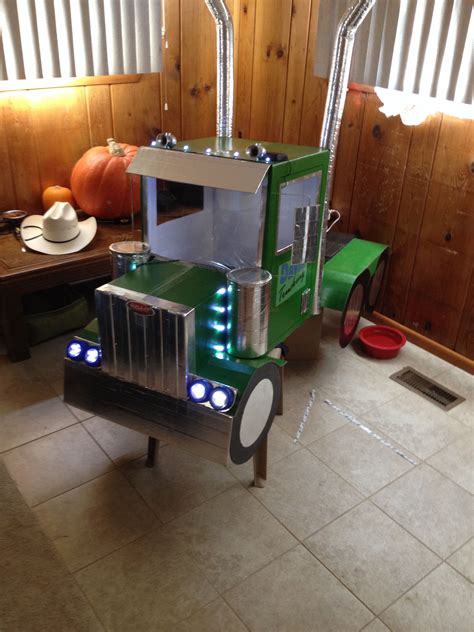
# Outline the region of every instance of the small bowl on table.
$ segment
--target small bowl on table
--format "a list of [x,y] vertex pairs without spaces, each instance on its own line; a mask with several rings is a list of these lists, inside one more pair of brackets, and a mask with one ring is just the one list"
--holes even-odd
[[18,238],[19,228],[21,223],[26,216],[27,218],[27,212],[20,210],[8,210],[0,213],[0,233],[9,233],[13,232]]

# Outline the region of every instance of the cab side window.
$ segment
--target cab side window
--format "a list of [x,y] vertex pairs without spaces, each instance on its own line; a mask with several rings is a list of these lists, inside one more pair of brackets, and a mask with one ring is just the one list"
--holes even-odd
[[283,184],[280,189],[277,237],[276,244],[276,249],[277,253],[282,252],[291,247],[293,243],[296,218],[296,208],[316,204],[319,202],[322,171],[317,173],[294,180]]

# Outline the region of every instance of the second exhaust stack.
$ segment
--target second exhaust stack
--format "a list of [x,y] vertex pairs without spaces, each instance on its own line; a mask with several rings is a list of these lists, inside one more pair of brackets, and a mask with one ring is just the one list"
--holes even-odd
[[224,0],[205,0],[206,4],[214,19],[216,24],[217,50],[217,113],[216,136],[223,138],[232,138],[232,132],[234,88],[234,38],[232,18],[228,10]]

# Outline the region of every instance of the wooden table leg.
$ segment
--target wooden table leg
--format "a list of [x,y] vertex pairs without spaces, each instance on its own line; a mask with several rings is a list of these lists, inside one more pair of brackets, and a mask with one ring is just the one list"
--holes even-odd
[[150,468],[154,468],[155,462],[156,450],[159,449],[159,440],[153,437],[148,436],[148,447],[147,458],[145,463],[146,467]]
[[12,362],[16,362],[28,359],[30,355],[21,295],[14,292],[9,292],[7,296],[3,291],[0,300],[0,315],[2,328],[8,357]]
[[260,445],[253,457],[254,473],[254,486],[262,489],[265,485],[267,477],[267,448],[268,434]]

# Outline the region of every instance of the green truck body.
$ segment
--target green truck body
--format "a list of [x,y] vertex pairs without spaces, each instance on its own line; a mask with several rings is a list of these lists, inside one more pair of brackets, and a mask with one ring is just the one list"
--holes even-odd
[[[268,433],[279,402],[282,387],[279,368],[285,363],[271,352],[323,305],[351,315],[340,338],[346,344],[354,332],[362,305],[370,294],[370,287],[387,247],[354,238],[327,262],[323,261],[324,226],[323,215],[329,152],[318,148],[265,143],[267,160],[250,158],[245,149],[256,141],[234,139],[207,138],[178,143],[173,149],[141,148],[130,170],[143,178],[143,240],[151,244],[154,258],[97,289],[98,319],[89,324],[76,341],[82,350],[78,357],[66,356],[65,401],[123,424],[152,424],[156,434],[219,462],[243,462],[250,458]],[[231,311],[229,268],[263,270],[272,276],[263,314],[265,351],[250,357],[230,341],[231,328],[248,326],[246,310],[251,310],[243,286],[238,315]],[[189,182],[204,200],[191,209],[173,201],[176,191]],[[82,360],[89,344],[102,354],[102,365],[92,366]],[[221,398],[227,393],[230,405],[216,408],[212,395],[216,390]],[[206,248],[218,258],[211,261],[199,260]],[[204,392],[204,401],[195,398],[190,388],[197,382],[196,393]],[[164,199],[168,221],[160,223]]]

